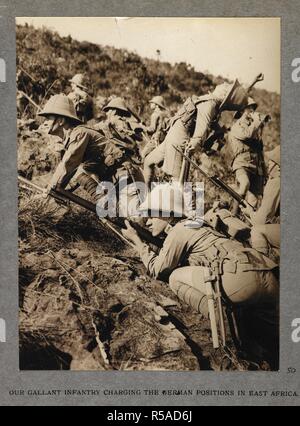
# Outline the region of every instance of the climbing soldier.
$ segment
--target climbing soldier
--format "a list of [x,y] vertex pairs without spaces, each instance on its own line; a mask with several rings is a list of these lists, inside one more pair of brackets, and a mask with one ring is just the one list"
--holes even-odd
[[140,142],[142,139],[142,134],[143,128],[138,117],[126,104],[125,100],[119,97],[115,97],[109,101],[109,103],[102,110],[107,113],[107,118],[105,124],[111,129],[113,128],[122,138],[130,140],[136,142]]
[[[142,175],[137,166],[131,162],[135,152],[135,146],[127,143],[117,138],[109,137],[103,133],[98,132],[83,125],[77,116],[72,101],[66,96],[62,94],[53,96],[46,104],[39,115],[47,118],[44,127],[48,129],[48,134],[57,136],[61,139],[64,146],[65,153],[53,176],[47,190],[48,194],[51,189],[66,187],[75,174],[79,181],[83,182],[84,187],[89,190],[90,195],[96,196],[97,189],[105,182],[110,182],[117,186],[122,179],[122,189],[119,195],[119,208],[124,205],[128,206],[127,200],[122,199],[128,196],[132,201],[131,205],[132,211],[135,211],[140,201],[138,195],[137,190],[134,184],[142,179]],[[121,215],[126,215],[126,212],[122,211]],[[127,192],[127,186],[131,187]],[[105,187],[103,190],[105,195]]]
[[[238,188],[238,193],[255,209],[258,205],[259,199],[262,195],[266,176],[266,169],[264,160],[262,135],[264,127],[270,120],[270,116],[253,112],[257,105],[250,97],[247,106],[243,111],[241,117],[234,123],[228,136],[228,141],[229,147],[233,155],[232,165],[232,169],[235,175]],[[236,202],[233,206],[233,214],[238,215],[239,207]]]
[[196,96],[189,97],[171,121],[170,128],[163,143],[159,146],[146,157],[144,165],[144,174],[146,183],[150,186],[152,179],[155,165],[162,166],[163,172],[178,181],[180,177],[182,166],[182,156],[175,150],[174,145],[183,151],[187,150],[191,154],[196,150],[200,150],[205,151],[207,142],[219,128],[218,122],[222,111],[229,110],[237,111],[243,108],[247,103],[247,92],[236,79],[233,84],[224,83],[216,87],[212,93],[198,97]]
[[98,131],[102,129],[104,125],[104,123],[106,119],[106,114],[103,110],[103,109],[107,103],[107,98],[104,97],[100,95],[98,95],[94,100],[94,106],[93,117],[92,119],[88,121],[88,126]]
[[70,100],[74,103],[75,109],[78,117],[82,122],[86,123],[93,118],[93,100],[89,93],[89,82],[85,74],[76,74],[70,81],[72,89],[68,96]]
[[170,119],[168,111],[165,105],[164,98],[161,96],[154,96],[150,101],[150,106],[153,111],[149,127],[145,127],[145,131],[151,136],[151,140],[145,146],[142,153],[142,157],[144,158],[158,146],[162,143],[165,138]]

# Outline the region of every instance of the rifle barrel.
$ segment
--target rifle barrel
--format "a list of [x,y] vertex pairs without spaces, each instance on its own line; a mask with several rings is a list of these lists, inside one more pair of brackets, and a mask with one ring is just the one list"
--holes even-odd
[[[228,185],[221,179],[219,177],[213,176],[209,176],[205,171],[200,168],[198,164],[184,153],[178,148],[174,145],[173,146],[175,150],[176,150],[188,161],[205,177],[212,183],[216,186],[228,193],[229,195],[237,201],[244,207],[245,207],[246,209],[247,205],[244,199],[232,188]],[[254,209],[253,205],[248,205]]]
[[[102,218],[97,215],[97,211],[97,205],[87,200],[64,189],[60,188],[59,189],[51,190],[50,196],[61,201],[66,200],[70,201],[95,214],[98,216],[101,221],[105,225],[111,230],[120,238],[133,248],[135,246],[121,234],[122,233],[117,230],[113,221],[108,218]],[[148,230],[133,222],[132,225],[141,237],[141,238],[150,243],[157,246],[158,248],[162,247],[162,241],[152,236],[152,235]],[[18,180],[24,184],[34,189],[42,194],[45,189],[18,175]],[[125,228],[124,222],[119,220],[117,224],[120,228]]]

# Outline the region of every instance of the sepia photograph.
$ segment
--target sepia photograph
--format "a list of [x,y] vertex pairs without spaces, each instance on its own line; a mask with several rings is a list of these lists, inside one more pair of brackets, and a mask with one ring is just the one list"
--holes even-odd
[[63,17],[17,17],[16,22],[18,169],[19,199],[18,221],[19,277],[19,357],[21,370],[122,371],[269,371],[279,371],[279,350],[280,305],[279,294],[280,248],[280,120],[281,18]]

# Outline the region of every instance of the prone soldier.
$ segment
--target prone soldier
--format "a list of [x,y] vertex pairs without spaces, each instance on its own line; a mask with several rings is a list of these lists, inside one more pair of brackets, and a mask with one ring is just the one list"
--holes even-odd
[[246,248],[242,243],[228,238],[205,224],[197,229],[187,227],[184,219],[182,195],[175,190],[173,185],[165,184],[156,186],[144,203],[140,207],[140,211],[150,215],[147,224],[153,236],[165,235],[164,245],[159,254],[152,252],[148,245],[141,240],[135,231],[127,221],[127,230],[123,230],[123,235],[133,243],[151,277],[167,282],[179,298],[190,305],[204,316],[208,316],[208,298],[205,288],[204,269],[209,268],[212,275],[221,282],[221,292],[225,301],[236,306],[250,306],[252,312],[258,312],[266,328],[272,323],[272,329],[277,336],[278,316],[279,286],[275,273],[277,266],[271,259],[251,248]]

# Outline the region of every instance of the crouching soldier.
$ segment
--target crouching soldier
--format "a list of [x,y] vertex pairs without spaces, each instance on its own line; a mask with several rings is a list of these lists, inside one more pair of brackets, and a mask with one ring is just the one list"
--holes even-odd
[[187,149],[192,154],[196,149],[206,151],[206,143],[215,131],[215,127],[219,131],[218,121],[222,112],[226,110],[236,111],[243,108],[247,103],[248,96],[246,91],[237,80],[232,85],[224,83],[216,87],[213,93],[198,97],[196,96],[189,97],[171,121],[170,128],[163,143],[159,146],[146,157],[144,165],[144,174],[146,183],[150,186],[154,170],[154,166],[161,166],[164,173],[172,177],[174,181],[178,181],[180,177],[183,159],[179,152],[174,147],[174,145],[184,151]]
[[208,316],[208,300],[205,283],[204,270],[208,267],[215,278],[220,280],[223,297],[228,303],[238,306],[249,306],[254,314],[260,315],[267,329],[271,323],[276,335],[278,322],[277,311],[279,296],[279,284],[274,272],[277,266],[274,262],[262,254],[251,248],[245,248],[242,243],[228,238],[206,225],[196,229],[188,227],[182,217],[182,202],[179,195],[168,185],[158,185],[140,207],[140,211],[153,215],[148,220],[147,225],[154,236],[165,235],[164,245],[159,254],[155,254],[139,237],[133,228],[127,223],[128,230],[123,231],[124,235],[133,242],[150,276],[169,283],[171,288],[179,298],[190,305],[204,316]]
[[[132,186],[134,175],[137,182],[142,178],[142,174],[137,167],[132,164],[131,158],[134,154],[134,146],[126,144],[121,141],[110,139],[103,133],[98,132],[83,125],[77,116],[73,103],[67,96],[62,94],[53,96],[46,104],[39,115],[47,118],[44,127],[48,129],[48,134],[57,136],[61,139],[64,146],[65,152],[62,159],[55,172],[48,186],[47,191],[49,193],[51,189],[60,188],[65,188],[76,173],[79,180],[83,175],[91,178],[84,184],[89,185],[91,179],[93,184],[91,190],[93,190],[95,196],[100,184],[104,182],[110,182],[117,186],[122,179],[123,183],[121,196],[129,196],[136,202],[131,204],[132,208],[136,209],[139,203],[139,199],[137,189]],[[119,206],[123,204],[127,206],[127,202],[123,203],[120,195]],[[127,185],[130,186],[130,192],[126,190]],[[105,188],[103,190],[105,194]]]

